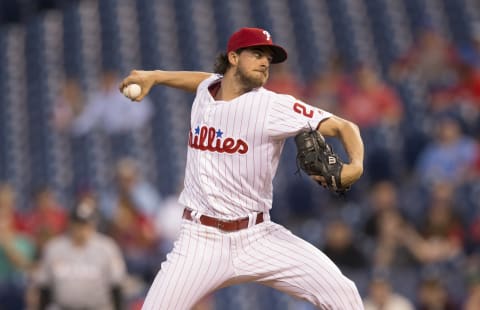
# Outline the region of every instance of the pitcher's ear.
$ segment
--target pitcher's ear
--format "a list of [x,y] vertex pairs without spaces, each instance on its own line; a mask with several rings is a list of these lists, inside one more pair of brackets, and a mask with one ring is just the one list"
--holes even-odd
[[227,58],[228,56],[228,62],[229,60],[230,64],[236,66],[238,64],[239,54],[237,52],[233,51],[232,51],[228,53]]

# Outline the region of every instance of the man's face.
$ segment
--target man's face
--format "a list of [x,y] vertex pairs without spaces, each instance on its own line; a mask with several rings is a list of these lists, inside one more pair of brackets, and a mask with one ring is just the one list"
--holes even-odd
[[73,242],[79,245],[83,245],[88,241],[90,237],[95,231],[95,227],[94,223],[88,222],[71,221],[71,227],[70,225],[71,232],[71,236],[73,240]]
[[239,55],[235,76],[248,88],[257,88],[263,86],[267,82],[269,75],[269,68],[272,58],[272,51],[267,47],[258,47],[254,48],[249,48],[242,51]]

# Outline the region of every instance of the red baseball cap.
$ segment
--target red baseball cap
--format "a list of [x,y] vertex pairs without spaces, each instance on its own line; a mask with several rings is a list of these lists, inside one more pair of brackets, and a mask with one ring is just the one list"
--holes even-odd
[[230,38],[227,45],[227,54],[232,51],[235,51],[241,48],[245,48],[259,46],[268,46],[272,51],[272,63],[281,63],[287,59],[287,53],[283,47],[273,44],[271,36],[269,32],[263,29],[257,28],[242,28],[234,33]]

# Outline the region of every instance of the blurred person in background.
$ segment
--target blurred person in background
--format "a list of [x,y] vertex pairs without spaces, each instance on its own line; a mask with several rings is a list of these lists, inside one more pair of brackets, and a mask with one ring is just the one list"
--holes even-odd
[[472,221],[471,222],[468,227],[467,242],[468,242],[467,247],[467,251],[470,253],[480,253],[480,215],[478,211],[477,211],[474,218],[470,220]]
[[461,45],[459,49],[459,52],[463,61],[469,64],[472,68],[480,69],[480,21],[476,19],[473,23],[471,30],[471,36],[469,40]]
[[115,165],[115,181],[114,188],[110,191],[103,194],[102,197],[101,208],[107,217],[111,217],[116,210],[120,200],[129,200],[138,211],[145,216],[150,218],[154,218],[162,204],[162,199],[156,188],[145,179],[140,169],[139,164],[135,159],[128,157],[123,157],[118,160]]
[[183,207],[178,201],[178,197],[181,191],[181,188],[176,191],[176,193],[168,196],[162,201],[162,207],[159,209],[155,218],[155,228],[157,235],[161,242],[161,247],[163,252],[166,253],[170,252],[173,247],[174,241],[178,238],[180,231],[182,220]]
[[411,249],[406,245],[403,239],[405,234],[411,231],[415,231],[414,227],[407,222],[397,210],[385,210],[380,216],[378,222],[378,236],[375,240],[373,252],[373,257],[374,267],[388,270],[395,269],[410,269],[414,268],[418,265],[418,261],[413,254]]
[[308,84],[305,91],[306,101],[319,108],[338,114],[340,113],[339,106],[340,99],[342,95],[351,91],[352,83],[349,75],[344,72],[344,65],[342,60],[337,54],[330,59],[327,67],[323,72],[319,72]]
[[435,183],[425,197],[424,207],[421,211],[421,216],[417,217],[423,222],[416,223],[419,225],[423,225],[425,221],[425,217],[428,216],[429,209],[435,206],[448,209],[447,213],[450,213],[449,217],[451,222],[448,226],[456,229],[448,229],[456,232],[452,234],[457,236],[459,242],[463,245],[465,249],[468,249],[470,237],[468,229],[469,229],[469,225],[473,223],[478,212],[474,206],[470,205],[469,198],[464,197],[470,195],[461,188],[460,189],[453,183],[446,180],[442,180]]
[[400,208],[399,203],[399,194],[396,186],[392,181],[386,180],[382,180],[373,184],[370,191],[366,213],[366,219],[363,226],[363,232],[367,238],[366,242],[367,248],[371,249],[373,263],[374,267],[387,269],[394,268],[416,268],[417,262],[407,247],[404,245],[400,236],[406,230],[414,229],[412,225],[407,221]]
[[94,92],[87,100],[81,111],[72,123],[72,129],[74,134],[78,136],[84,135],[95,129],[100,129],[109,134],[120,134],[143,128],[151,119],[153,111],[153,107],[148,97],[144,105],[132,105],[130,101],[118,91],[117,87],[118,81],[117,73],[113,71],[104,71],[101,76],[99,89]]
[[480,309],[480,280],[478,279],[474,282],[469,283],[468,288],[468,294],[466,300],[464,304],[464,310],[475,310]]
[[438,180],[438,182],[434,183],[427,194],[428,203],[432,206],[437,204],[455,206],[455,184],[447,180]]
[[453,85],[457,80],[455,68],[458,61],[458,56],[455,47],[435,29],[430,25],[425,25],[419,32],[415,42],[411,48],[394,62],[390,69],[390,75],[395,80],[401,80],[413,77],[417,77],[421,81],[426,84],[428,94]]
[[99,199],[99,195],[91,189],[86,188],[76,193],[74,200],[77,205],[84,204],[91,205],[95,207],[96,213],[96,227],[99,232],[104,233],[108,226],[108,221],[105,215],[100,208]]
[[155,226],[156,219],[163,206],[161,196],[154,187],[144,178],[137,161],[129,156],[117,160],[115,167],[115,180],[114,187],[109,191],[102,193],[101,210],[106,217],[108,224],[107,232],[117,241],[125,257],[128,271],[137,276],[143,281],[150,281],[156,272],[156,260],[161,259],[161,237]]
[[143,212],[127,194],[119,196],[109,224],[108,233],[118,244],[125,259],[128,272],[140,278],[140,280],[147,282],[151,282],[157,271],[160,252],[158,246],[158,237],[155,230],[154,219]]
[[447,88],[442,89],[435,92],[432,95],[430,104],[433,112],[440,112],[448,108],[455,108],[455,106],[465,108],[470,107],[469,111],[473,112],[476,116],[480,107],[480,68],[476,68],[465,62],[461,62],[456,66],[456,70],[458,77],[457,82]]
[[[480,22],[476,20],[473,26],[471,39],[468,41],[463,43],[458,49],[458,57],[459,59],[456,67],[458,76],[458,80],[456,84],[445,92],[443,92],[446,100],[439,101],[449,108],[461,108],[463,117],[473,120],[476,116],[477,120],[480,112]],[[433,107],[438,110],[446,107],[442,105]],[[438,105],[438,102],[434,102],[433,105]]]
[[47,186],[39,188],[34,194],[33,199],[33,206],[23,214],[22,224],[22,228],[35,242],[38,253],[36,254],[40,255],[44,245],[52,238],[64,232],[67,227],[68,216],[64,207],[59,204],[52,189]]
[[270,79],[266,82],[265,88],[275,92],[283,94],[287,94],[299,99],[304,99],[304,87],[292,72],[289,66],[284,63],[282,63],[276,66],[272,66]]
[[458,97],[459,101],[463,102],[471,107],[470,111],[471,111],[477,115],[480,109],[480,67],[473,67],[467,63],[463,63],[458,67],[459,75],[460,79],[458,84],[454,89],[454,94]]
[[470,258],[466,265],[465,278],[467,286],[467,290],[463,305],[463,310],[473,310],[480,309],[480,257],[478,253]]
[[5,183],[0,186],[0,309],[10,310],[25,309],[25,302],[27,287],[27,282],[28,274],[33,264],[35,249],[33,242],[26,236],[19,232],[15,227],[15,218],[14,214],[15,200],[15,194],[13,188]]
[[421,263],[425,265],[452,261],[463,254],[463,250],[465,235],[463,225],[454,212],[453,207],[449,201],[437,199],[433,199],[430,203],[426,216],[418,231],[412,229],[405,231],[402,235],[402,240],[404,243]]
[[417,176],[422,183],[429,186],[440,180],[447,180],[458,186],[471,178],[471,173],[474,169],[475,161],[477,157],[478,146],[475,140],[464,134],[457,118],[450,114],[446,114],[439,116],[435,125],[434,139],[420,152],[417,162],[415,170]]
[[46,246],[38,267],[34,274],[34,282],[39,292],[38,306],[40,310],[55,306],[61,309],[79,309],[112,310],[124,309],[124,302],[122,284],[126,276],[124,260],[116,243],[108,236],[98,233],[96,229],[98,217],[98,211],[95,201],[90,199],[81,199],[73,208],[70,215],[69,232],[50,240]]
[[453,104],[453,108],[448,106],[445,108],[455,111],[460,116],[462,121],[465,125],[467,133],[478,139],[480,138],[480,67],[473,67],[467,63],[463,63],[458,67],[459,83],[453,87],[453,96],[450,100]]
[[393,210],[398,210],[398,193],[395,185],[392,181],[386,180],[375,182],[371,187],[366,213],[367,216],[364,224],[363,231],[367,237],[375,239],[379,236],[379,227],[382,214],[386,211]]
[[14,226],[15,230],[22,231],[20,232],[25,232],[25,220],[21,211],[17,209],[17,205],[16,196],[17,194],[14,188],[8,183],[0,183],[0,205],[4,208],[12,210],[13,214],[13,218]]
[[417,310],[456,310],[460,307],[454,302],[450,296],[445,286],[442,282],[440,278],[435,276],[433,277],[426,277],[423,279],[421,281],[418,288],[418,297]]
[[353,74],[353,81],[351,89],[346,91],[342,92],[339,103],[340,115],[355,122],[361,129],[365,142],[369,147],[367,151],[366,169],[368,177],[373,181],[394,178],[395,174],[400,174],[400,168],[402,132],[400,129],[400,125],[403,119],[404,111],[403,105],[394,88],[384,82],[372,66],[368,64],[360,64],[355,70]]
[[54,103],[53,108],[52,123],[54,128],[60,132],[70,132],[73,121],[79,115],[83,108],[85,99],[79,81],[73,78],[67,78],[63,83],[59,91],[59,94]]
[[365,310],[411,310],[415,309],[413,304],[405,297],[395,292],[394,291],[388,277],[384,272],[380,272],[374,271],[374,274],[370,282],[368,294],[365,298],[364,301]]
[[379,77],[374,68],[367,64],[360,64],[354,72],[354,83],[351,91],[345,92],[342,96],[340,103],[340,115],[355,122],[362,128],[370,128],[378,126],[393,127],[397,126],[403,118],[403,106],[398,96],[393,88],[388,85]]
[[337,219],[329,222],[327,225],[325,235],[325,243],[322,250],[331,260],[343,270],[353,270],[355,269],[360,270],[364,269],[369,265],[366,257],[358,245],[359,241],[354,239],[354,233],[349,225],[344,220]]
[[458,78],[456,82],[449,87],[438,90],[431,94],[427,109],[428,113],[434,116],[447,113],[451,113],[457,116],[464,129],[465,133],[474,136],[478,136],[478,131],[480,127],[480,68],[477,68],[466,62],[462,61],[457,64],[456,69]]
[[[465,241],[465,233],[464,226],[454,209],[453,201],[443,200],[439,200],[442,198],[437,194],[436,199],[431,201],[424,222],[421,226],[422,227],[421,231],[423,236],[428,239],[432,239],[436,238],[448,240],[454,248],[458,248],[458,252],[463,248]],[[445,188],[444,186],[439,188]]]

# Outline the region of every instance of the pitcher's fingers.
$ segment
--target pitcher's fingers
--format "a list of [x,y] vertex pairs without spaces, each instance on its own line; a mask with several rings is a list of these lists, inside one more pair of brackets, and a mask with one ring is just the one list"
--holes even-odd
[[141,88],[141,92],[139,96],[133,100],[138,102],[144,99],[149,93],[152,87],[152,85],[148,85],[146,82],[145,85]]
[[120,92],[123,92],[123,89],[129,85],[130,83],[129,84],[125,78],[120,84],[119,87]]
[[123,92],[123,88],[131,84],[135,84],[134,83],[138,84],[138,78],[130,76],[129,76],[126,78],[120,83],[119,88],[120,91]]
[[322,182],[326,182],[326,180],[323,176],[317,175],[312,175],[311,177],[316,181]]
[[119,87],[122,92],[123,88],[131,84],[138,84],[143,87],[145,82],[144,78],[141,73],[141,71],[136,70],[132,70],[129,75],[125,78],[124,78]]
[[137,97],[132,100],[138,102],[142,100],[143,100],[143,99],[148,93],[149,92],[142,91],[142,93]]
[[312,175],[311,178],[317,182],[319,184],[325,188],[327,187],[327,183],[325,178],[322,176]]

